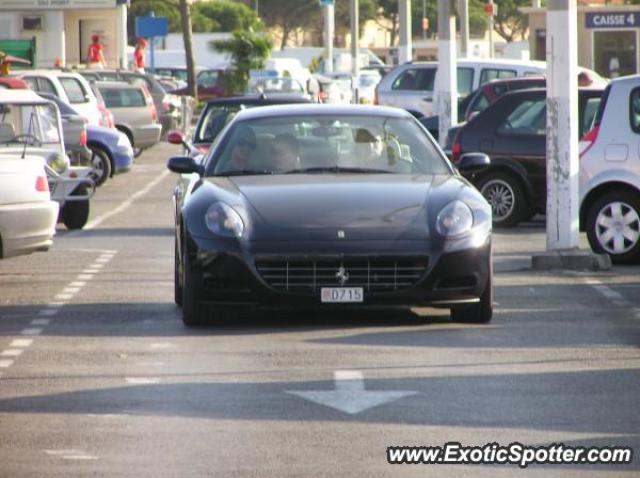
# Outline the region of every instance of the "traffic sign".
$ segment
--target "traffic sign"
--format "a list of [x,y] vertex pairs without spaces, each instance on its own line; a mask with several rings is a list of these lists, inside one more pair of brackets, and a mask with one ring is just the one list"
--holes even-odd
[[145,16],[143,17],[135,17],[135,33],[136,37],[140,37],[149,38],[158,36],[163,37],[168,34],[168,18],[164,17]]
[[335,0],[319,0],[319,4],[321,7],[328,6],[333,6],[335,2],[333,1]]

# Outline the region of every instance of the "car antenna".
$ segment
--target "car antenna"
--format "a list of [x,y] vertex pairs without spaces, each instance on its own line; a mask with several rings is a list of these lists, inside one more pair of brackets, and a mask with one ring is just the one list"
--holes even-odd
[[[32,124],[33,122],[34,111],[32,111],[29,118],[29,124],[28,126],[27,137],[31,135]],[[26,155],[27,145],[27,141],[29,140],[25,140],[24,146],[22,154],[21,159],[24,159]]]

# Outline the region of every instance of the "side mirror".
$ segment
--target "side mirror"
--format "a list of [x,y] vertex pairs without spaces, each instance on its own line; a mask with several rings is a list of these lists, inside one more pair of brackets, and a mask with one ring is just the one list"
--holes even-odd
[[185,156],[177,156],[171,157],[168,161],[167,166],[169,170],[175,173],[182,174],[191,174],[195,173],[201,175],[204,173],[204,167],[196,162],[193,157]]
[[176,130],[173,130],[167,133],[167,141],[172,144],[180,145],[184,145],[185,139],[185,138],[184,134],[180,131]]
[[491,163],[489,156],[483,153],[468,153],[462,155],[455,165],[460,172],[469,173],[476,173],[488,168]]

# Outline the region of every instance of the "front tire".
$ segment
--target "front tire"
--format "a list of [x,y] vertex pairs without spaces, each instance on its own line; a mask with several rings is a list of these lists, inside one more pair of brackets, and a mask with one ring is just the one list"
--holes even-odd
[[528,203],[526,194],[520,180],[511,174],[500,172],[489,172],[480,179],[478,189],[492,207],[492,217],[493,225],[497,227],[513,227],[530,215],[532,208]]
[[[90,209],[89,204],[89,200],[75,201],[67,201],[62,208],[61,219],[64,225],[70,230],[82,229],[86,224],[88,220]],[[72,192],[71,196],[85,196],[88,192],[86,186],[81,184]]]
[[493,298],[492,273],[490,272],[485,288],[480,297],[480,301],[474,304],[459,306],[451,308],[450,313],[452,321],[464,323],[488,323],[492,320],[493,306]]
[[589,206],[586,217],[586,229],[588,241],[594,252],[609,254],[613,263],[620,264],[631,264],[640,262],[640,196],[630,191],[610,191],[597,199]]
[[182,276],[182,272],[179,266],[179,255],[177,243],[177,239],[175,242],[174,263],[174,301],[178,306],[182,306],[183,300],[183,289],[181,281]]
[[206,316],[204,312],[203,307],[199,299],[200,295],[196,277],[191,265],[187,249],[186,242],[183,246],[182,259],[182,315],[183,323],[187,326],[201,326],[206,325]]

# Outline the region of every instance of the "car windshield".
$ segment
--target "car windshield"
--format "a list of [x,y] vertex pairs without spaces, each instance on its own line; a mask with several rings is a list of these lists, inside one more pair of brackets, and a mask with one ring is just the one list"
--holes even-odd
[[242,121],[232,126],[208,160],[207,173],[213,175],[291,174],[387,173],[402,174],[450,174],[451,170],[437,149],[413,118],[390,117],[375,115],[323,115],[310,116],[288,116],[264,118]]
[[207,107],[202,120],[199,124],[194,136],[194,143],[211,143],[228,123],[236,114],[240,110],[248,106],[238,104],[233,105],[215,106]]
[[54,144],[59,145],[61,141],[56,107],[52,104],[5,104],[0,104],[0,144],[8,145],[17,143],[34,145],[41,144]]

